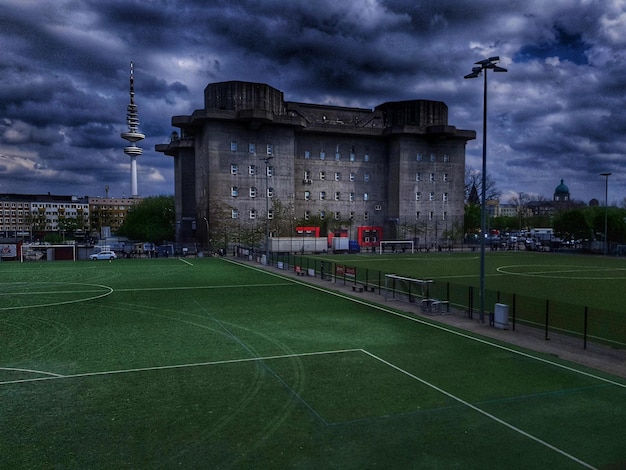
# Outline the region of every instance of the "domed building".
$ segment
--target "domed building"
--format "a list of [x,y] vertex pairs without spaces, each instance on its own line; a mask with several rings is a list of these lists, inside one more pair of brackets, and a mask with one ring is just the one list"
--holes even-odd
[[529,204],[529,208],[535,216],[552,216],[558,212],[572,209],[578,207],[584,206],[584,203],[572,200],[568,186],[565,184],[562,178],[559,185],[554,189],[553,200],[533,201]]
[[553,201],[558,202],[570,202],[570,194],[568,186],[565,185],[563,179],[561,179],[560,184],[556,187],[554,192]]

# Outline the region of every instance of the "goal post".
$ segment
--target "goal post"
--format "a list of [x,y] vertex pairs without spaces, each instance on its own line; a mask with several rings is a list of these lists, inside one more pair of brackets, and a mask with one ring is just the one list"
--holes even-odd
[[425,299],[429,299],[430,295],[431,287],[434,282],[433,280],[424,280],[405,277],[392,274],[385,274],[385,299],[387,300],[391,299],[410,302],[415,302],[416,298]]
[[405,250],[410,249],[411,254],[415,253],[414,252],[414,241],[410,240],[387,240],[379,242],[379,253],[383,254],[386,246],[391,246],[394,253],[398,249],[404,252]]

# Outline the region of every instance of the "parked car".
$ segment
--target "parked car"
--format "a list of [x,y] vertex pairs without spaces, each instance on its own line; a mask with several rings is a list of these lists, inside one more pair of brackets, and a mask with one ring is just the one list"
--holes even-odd
[[111,251],[102,251],[98,253],[95,253],[89,256],[90,260],[112,260],[117,258],[115,252]]

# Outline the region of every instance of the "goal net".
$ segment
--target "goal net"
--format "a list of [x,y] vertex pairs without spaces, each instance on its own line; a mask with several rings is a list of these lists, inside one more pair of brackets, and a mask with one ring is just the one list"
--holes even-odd
[[379,253],[382,254],[387,251],[394,253],[399,252],[403,253],[409,251],[414,254],[414,242],[409,240],[389,240],[385,241],[379,241]]
[[385,299],[388,300],[390,299],[408,302],[414,302],[418,299],[426,299],[430,298],[430,291],[434,280],[423,280],[399,276],[392,274],[385,274]]

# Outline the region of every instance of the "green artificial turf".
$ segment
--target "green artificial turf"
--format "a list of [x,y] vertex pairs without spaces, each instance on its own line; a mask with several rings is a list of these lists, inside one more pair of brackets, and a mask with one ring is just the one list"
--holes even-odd
[[0,453],[4,468],[447,468],[470,469],[501,468],[618,468],[626,462],[622,425],[626,420],[626,381],[529,352],[494,344],[393,309],[390,305],[373,304],[304,284],[288,270],[278,274],[240,265],[228,259],[193,259],[189,258],[91,262],[1,263],[0,270]]

